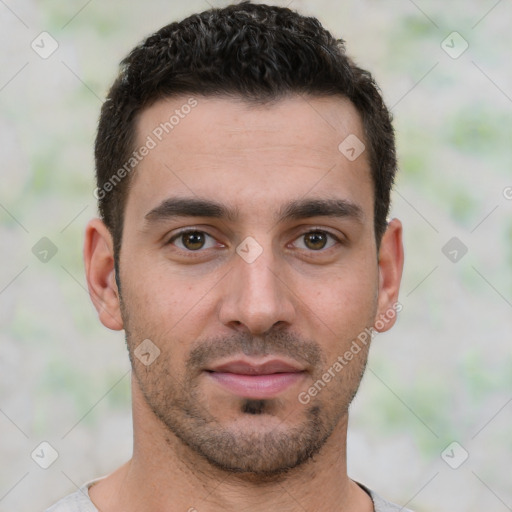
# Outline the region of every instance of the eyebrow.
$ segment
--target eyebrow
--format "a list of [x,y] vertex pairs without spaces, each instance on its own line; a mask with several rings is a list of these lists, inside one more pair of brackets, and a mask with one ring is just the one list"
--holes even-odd
[[[181,217],[209,217],[234,222],[240,217],[239,208],[232,208],[213,200],[190,197],[170,197],[163,201],[145,215],[145,226],[149,227],[155,223]],[[315,217],[349,218],[363,224],[365,216],[360,206],[346,199],[334,198],[311,198],[290,201],[281,207],[277,213],[274,220],[278,223],[291,220],[298,220]]]

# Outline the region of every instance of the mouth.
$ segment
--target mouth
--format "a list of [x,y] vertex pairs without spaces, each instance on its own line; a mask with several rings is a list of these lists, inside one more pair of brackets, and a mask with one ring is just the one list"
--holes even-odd
[[240,360],[230,361],[220,365],[205,369],[207,376],[215,383],[224,389],[240,397],[255,399],[273,398],[304,379],[306,370],[296,364],[280,359],[273,359],[262,362]]

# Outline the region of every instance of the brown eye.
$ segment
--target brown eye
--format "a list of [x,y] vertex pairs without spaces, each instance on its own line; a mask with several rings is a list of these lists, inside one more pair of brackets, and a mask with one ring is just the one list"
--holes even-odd
[[[197,251],[204,248],[209,248],[215,246],[215,240],[211,236],[204,232],[196,230],[187,230],[189,231],[184,231],[174,236],[169,240],[169,244],[175,244],[180,249],[187,251]],[[212,241],[209,246],[205,246],[209,237]]]
[[[303,234],[296,240],[303,242],[298,246],[302,249],[308,249],[314,251],[320,251],[323,249],[332,247],[335,243],[339,241],[335,236],[330,233],[320,230],[315,231],[311,231]],[[329,242],[329,238],[331,239],[331,243],[328,247],[327,245]]]
[[186,233],[182,235],[183,245],[188,249],[193,250],[197,250],[201,248],[204,244],[204,234],[200,232],[189,232],[191,233]]
[[327,236],[325,233],[315,232],[311,232],[304,235],[305,239],[305,243],[307,247],[314,250],[323,249],[327,242]]

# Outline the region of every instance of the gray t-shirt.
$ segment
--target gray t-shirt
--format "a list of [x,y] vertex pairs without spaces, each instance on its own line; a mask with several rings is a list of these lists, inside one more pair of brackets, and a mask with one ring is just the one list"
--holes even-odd
[[[76,492],[67,496],[46,510],[45,512],[99,512],[90,499],[88,490],[94,483],[98,482],[101,478],[86,483]],[[389,502],[385,500],[362,484],[356,482],[359,486],[369,494],[374,504],[374,508],[375,512],[412,512],[410,510]]]

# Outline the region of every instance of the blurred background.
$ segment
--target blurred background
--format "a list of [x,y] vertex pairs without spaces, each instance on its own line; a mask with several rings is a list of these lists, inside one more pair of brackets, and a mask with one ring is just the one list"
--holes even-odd
[[[406,261],[400,302],[404,305],[397,324],[389,333],[377,334],[360,391],[352,406],[348,446],[349,475],[397,503],[419,512],[512,511],[512,149],[512,69],[510,65],[512,4],[508,1],[345,0],[286,0],[274,2],[317,17],[337,36],[346,39],[348,51],[361,66],[372,71],[394,116],[401,166],[393,198],[393,214],[404,223]],[[86,221],[97,214],[94,190],[93,142],[100,106],[122,57],[140,40],[166,23],[226,2],[207,0],[133,2],[1,0],[0,143],[2,159],[0,189],[0,512],[41,511],[88,480],[109,473],[131,457],[130,367],[122,333],[103,328],[88,296],[81,254]]]

